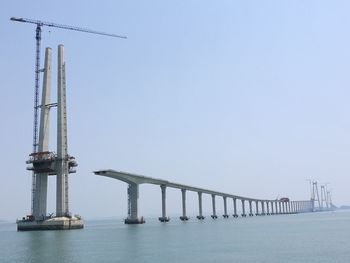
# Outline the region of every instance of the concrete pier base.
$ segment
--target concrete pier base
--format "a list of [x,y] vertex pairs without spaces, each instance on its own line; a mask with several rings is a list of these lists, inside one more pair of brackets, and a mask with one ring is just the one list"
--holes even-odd
[[238,218],[238,214],[233,214],[233,218]]
[[158,218],[160,222],[169,222],[170,220],[170,218],[168,217],[160,217]]
[[217,215],[211,215],[212,220],[213,219],[217,219],[218,218]]
[[75,217],[70,218],[68,217],[54,217],[48,219],[39,221],[19,220],[17,222],[17,231],[26,231],[47,230],[65,230],[80,229],[84,228],[84,222],[81,218]]
[[206,219],[205,218],[203,215],[199,215],[198,217],[197,215],[197,219],[202,220]]
[[125,224],[141,224],[145,223],[145,221],[143,217],[134,219],[130,218],[126,218],[124,221]]
[[184,221],[188,221],[189,219],[189,217],[185,216],[180,216],[180,220]]
[[224,218],[229,218],[229,215],[228,214],[224,214],[223,217]]

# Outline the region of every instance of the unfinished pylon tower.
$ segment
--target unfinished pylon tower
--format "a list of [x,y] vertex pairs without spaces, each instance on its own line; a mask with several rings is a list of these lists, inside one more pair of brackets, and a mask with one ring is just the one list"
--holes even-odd
[[[57,87],[57,103],[50,103],[51,87],[51,72],[52,52],[51,48],[46,48],[45,56],[44,73],[42,95],[42,102],[40,108],[40,116],[39,137],[37,150],[29,155],[28,165],[27,169],[31,171],[33,175],[32,196],[32,209],[31,214],[17,221],[17,228],[19,231],[30,230],[59,230],[83,228],[84,222],[79,215],[72,216],[69,210],[68,175],[76,172],[75,168],[77,164],[74,157],[68,154],[67,127],[66,92],[65,66],[64,55],[64,45],[58,45],[58,64]],[[47,215],[47,186],[48,176],[56,175],[56,215]],[[49,150],[49,137],[50,109],[57,106],[57,154]]]

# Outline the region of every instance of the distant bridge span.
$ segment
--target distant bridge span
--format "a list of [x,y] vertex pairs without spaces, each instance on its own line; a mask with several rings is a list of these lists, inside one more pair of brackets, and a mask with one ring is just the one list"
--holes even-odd
[[127,224],[136,224],[145,222],[143,217],[139,218],[138,213],[138,192],[140,184],[152,184],[161,186],[162,200],[162,216],[158,218],[162,222],[166,222],[170,220],[166,213],[166,188],[168,187],[180,189],[182,193],[182,216],[179,218],[184,221],[188,220],[186,212],[186,191],[198,192],[199,215],[196,217],[200,220],[204,219],[202,211],[202,194],[207,194],[212,196],[212,213],[211,217],[215,219],[217,218],[216,209],[216,196],[219,196],[223,198],[224,206],[224,212],[223,217],[228,218],[229,216],[227,212],[227,199],[232,199],[234,211],[233,217],[238,217],[237,210],[237,200],[241,200],[241,216],[246,218],[246,203],[248,204],[249,216],[253,216],[253,201],[255,204],[255,215],[264,215],[287,214],[306,212],[310,212],[314,211],[314,203],[312,200],[292,201],[287,198],[278,200],[259,199],[230,194],[182,184],[170,182],[165,180],[124,172],[112,170],[101,170],[93,172],[97,175],[108,177],[122,181],[128,184],[128,215],[124,222]]

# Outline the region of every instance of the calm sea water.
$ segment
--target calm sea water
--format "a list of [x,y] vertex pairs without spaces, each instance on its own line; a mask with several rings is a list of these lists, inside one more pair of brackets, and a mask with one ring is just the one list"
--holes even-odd
[[213,220],[208,217],[202,222],[193,218],[187,222],[182,222],[174,217],[169,223],[161,223],[154,219],[148,219],[145,225],[125,225],[119,220],[87,221],[84,230],[63,231],[16,232],[16,225],[12,223],[0,223],[0,262],[44,262],[48,263],[65,262],[131,262],[168,262],[273,262],[303,262],[307,263],[334,262],[350,263],[350,212],[345,212],[341,212],[270,216],[247,218]]

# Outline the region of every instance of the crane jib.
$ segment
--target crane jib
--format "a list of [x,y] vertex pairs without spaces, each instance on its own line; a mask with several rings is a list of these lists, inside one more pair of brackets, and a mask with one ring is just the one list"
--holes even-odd
[[95,34],[102,35],[119,38],[128,39],[126,38],[128,37],[119,35],[113,34],[92,30],[85,28],[81,28],[79,27],[66,25],[58,24],[52,22],[48,22],[37,20],[35,20],[24,18],[11,17],[10,20],[13,21],[35,24],[39,26],[44,26],[53,27],[70,30],[83,32]]

